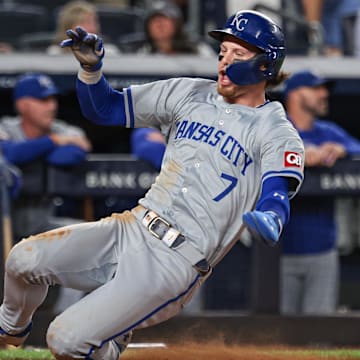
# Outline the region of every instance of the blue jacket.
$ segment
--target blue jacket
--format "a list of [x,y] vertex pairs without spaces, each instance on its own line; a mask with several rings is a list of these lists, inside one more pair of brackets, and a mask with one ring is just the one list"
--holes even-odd
[[[290,221],[285,228],[281,238],[283,253],[288,255],[307,254],[314,254],[328,251],[336,246],[336,230],[334,212],[334,199],[326,197],[310,198],[299,196],[292,200]],[[349,156],[360,154],[360,141],[351,136],[339,126],[329,121],[315,120],[312,131],[298,131],[304,142],[305,146],[310,144],[319,145],[325,142],[335,142],[343,145],[346,149]]]
[[160,170],[163,157],[165,150],[165,143],[161,143],[152,141],[148,138],[148,135],[153,132],[157,132],[158,130],[151,128],[137,128],[132,131],[131,136],[131,153],[140,159],[147,161],[154,166],[155,170]]

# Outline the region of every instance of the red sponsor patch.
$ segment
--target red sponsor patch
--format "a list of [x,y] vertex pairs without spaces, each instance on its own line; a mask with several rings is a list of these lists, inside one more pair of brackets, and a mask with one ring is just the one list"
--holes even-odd
[[299,153],[286,151],[284,154],[284,166],[287,167],[296,167],[300,168],[302,165],[302,157]]

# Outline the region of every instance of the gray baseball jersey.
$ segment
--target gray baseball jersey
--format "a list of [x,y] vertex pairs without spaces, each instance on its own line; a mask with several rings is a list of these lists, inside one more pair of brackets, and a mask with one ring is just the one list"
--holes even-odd
[[[21,125],[21,120],[19,116],[14,117],[5,117],[1,120],[0,125],[0,139],[3,140],[18,140],[16,141],[27,140]],[[51,125],[51,133],[72,136],[85,136],[84,132],[81,128],[73,126],[61,120],[55,119]]]
[[159,128],[168,140],[160,175],[140,203],[160,214],[178,229],[203,252],[212,264],[217,263],[236,240],[242,228],[242,213],[253,209],[260,192],[262,181],[273,176],[285,176],[293,179],[290,198],[296,193],[303,178],[301,160],[303,152],[303,145],[297,132],[286,118],[282,105],[277,102],[268,102],[257,108],[225,103],[222,97],[216,92],[216,82],[210,80],[179,78],[156,82],[140,86],[133,86],[125,91],[127,102],[127,127],[141,127],[150,126]]
[[124,90],[127,126],[132,127],[150,126],[160,128],[168,142],[160,174],[137,208],[95,222],[69,226],[30,237],[12,248],[7,265],[5,295],[0,311],[0,325],[5,331],[18,333],[27,327],[35,310],[44,299],[48,286],[55,283],[89,292],[88,295],[56,317],[49,327],[47,337],[48,346],[57,354],[65,354],[70,358],[118,360],[118,348],[115,343],[132,329],[152,325],[177,314],[190,299],[195,290],[209,275],[201,276],[186,258],[155,236],[144,224],[144,208],[151,209],[184,235],[187,241],[214,266],[230,249],[243,228],[242,214],[254,208],[264,180],[273,176],[283,176],[291,178],[290,198],[296,193],[302,181],[302,170],[303,145],[297,133],[285,116],[282,106],[276,102],[268,102],[257,108],[225,103],[216,91],[216,82],[208,80],[180,78],[131,87]]

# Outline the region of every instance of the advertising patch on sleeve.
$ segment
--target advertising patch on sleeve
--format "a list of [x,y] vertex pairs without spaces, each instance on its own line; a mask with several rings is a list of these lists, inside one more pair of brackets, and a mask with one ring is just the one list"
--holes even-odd
[[302,164],[302,155],[296,152],[285,151],[284,156],[284,166],[287,167],[294,167],[301,168]]

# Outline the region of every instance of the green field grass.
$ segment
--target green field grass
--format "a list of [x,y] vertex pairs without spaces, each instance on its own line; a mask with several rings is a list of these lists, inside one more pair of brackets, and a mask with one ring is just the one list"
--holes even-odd
[[[278,349],[254,349],[254,355],[258,355],[263,354],[264,360],[268,358],[281,360],[286,359],[299,359],[297,360],[305,359],[310,357],[318,359],[338,359],[336,360],[360,359],[360,349],[286,349],[280,348]],[[8,350],[0,350],[0,360],[54,360],[54,358],[48,350],[40,349],[10,349]],[[136,350],[129,349],[123,356],[122,359],[127,360],[136,359]],[[240,351],[239,356],[239,360],[243,359]],[[162,351],[166,352],[166,349]]]
[[360,349],[330,349],[332,350],[324,349],[308,349],[304,350],[298,349],[294,350],[290,349],[289,350],[281,349],[279,350],[267,350],[266,353],[270,353],[272,355],[277,355],[283,356],[284,359],[288,358],[290,359],[296,356],[299,360],[302,357],[312,356],[321,359],[360,359]]
[[11,349],[7,350],[0,350],[0,360],[30,360],[28,359],[37,360],[54,360],[54,358],[48,350],[33,349]]

